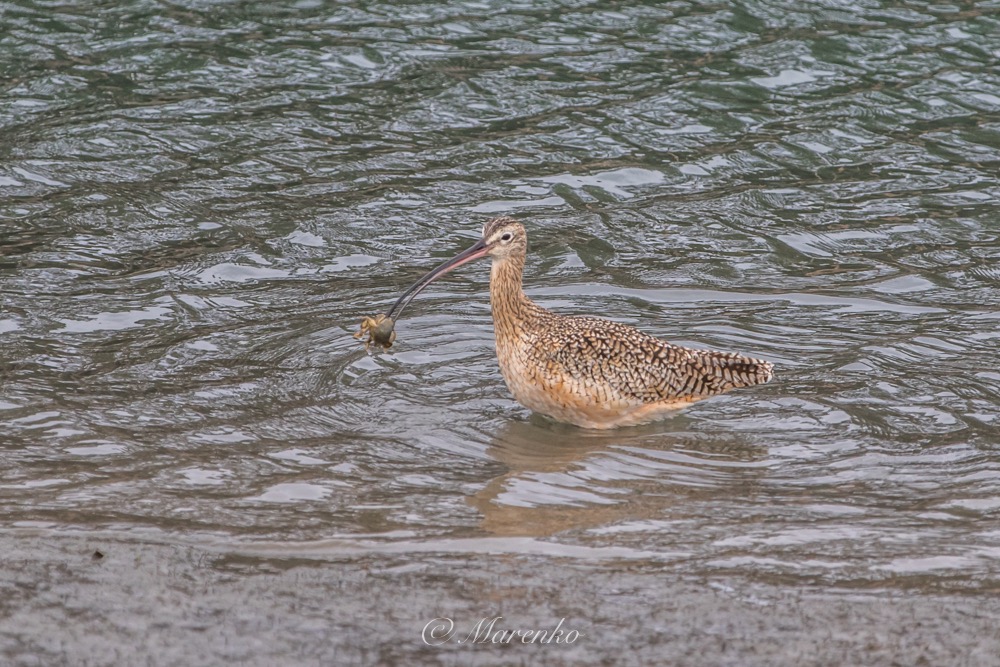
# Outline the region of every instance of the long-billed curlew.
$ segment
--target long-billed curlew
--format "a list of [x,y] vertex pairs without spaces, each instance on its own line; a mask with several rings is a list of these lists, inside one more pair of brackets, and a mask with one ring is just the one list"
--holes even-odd
[[384,345],[391,344],[393,320],[418,293],[436,279],[459,266],[482,257],[491,256],[490,298],[500,370],[513,396],[524,406],[557,420],[588,428],[610,428],[652,421],[705,398],[734,389],[768,382],[772,376],[772,363],[731,353],[684,348],[647,335],[628,325],[593,317],[559,315],[541,307],[525,295],[521,284],[527,249],[527,236],[523,225],[508,217],[499,217],[486,222],[479,242],[423,276],[400,297],[386,317],[365,320],[367,326]]

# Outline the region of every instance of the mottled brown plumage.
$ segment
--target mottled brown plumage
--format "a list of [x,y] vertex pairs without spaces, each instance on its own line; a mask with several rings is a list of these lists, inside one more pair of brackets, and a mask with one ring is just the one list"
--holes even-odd
[[492,257],[490,295],[500,370],[514,397],[526,407],[556,419],[589,428],[608,428],[647,422],[671,413],[696,401],[734,389],[764,383],[772,378],[772,363],[731,353],[683,348],[647,335],[630,326],[600,318],[558,315],[537,305],[522,292],[522,275],[527,249],[527,237],[522,224],[502,216],[486,223],[480,242],[454,260],[437,268],[411,289],[414,295],[435,278],[458,265],[487,255]]

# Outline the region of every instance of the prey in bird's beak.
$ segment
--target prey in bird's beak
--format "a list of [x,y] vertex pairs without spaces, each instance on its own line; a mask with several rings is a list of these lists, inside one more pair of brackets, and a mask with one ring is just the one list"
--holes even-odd
[[373,317],[366,317],[362,320],[360,330],[354,334],[354,338],[360,339],[367,333],[369,338],[365,341],[365,347],[366,351],[370,349],[371,344],[375,343],[387,350],[392,344],[396,338],[396,334],[394,330],[394,321],[385,314],[380,314]]
[[373,342],[385,349],[389,348],[395,339],[394,324],[406,306],[425,288],[434,281],[457,267],[472,261],[486,256],[490,250],[490,246],[485,239],[481,238],[474,245],[427,273],[404,292],[387,313],[364,318],[361,324],[361,328],[353,337],[360,339],[367,333],[369,337],[365,343],[366,351]]

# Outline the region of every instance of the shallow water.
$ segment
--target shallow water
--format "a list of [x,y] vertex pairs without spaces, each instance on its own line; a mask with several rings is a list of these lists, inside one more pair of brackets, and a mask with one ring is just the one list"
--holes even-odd
[[[300,3],[284,7],[186,2],[115,5],[4,3],[0,56],[0,420],[3,527],[124,533],[272,558],[341,558],[352,554],[507,553],[559,556],[609,567],[841,588],[994,591],[1000,547],[1000,245],[996,203],[1000,190],[1000,4],[756,2],[740,5],[675,2],[636,7],[607,2]],[[391,353],[368,355],[351,336],[362,316],[385,310],[414,278],[473,241],[485,219],[513,214],[530,230],[526,291],[557,312],[608,316],[677,343],[739,351],[776,362],[774,382],[707,401],[659,424],[594,434],[532,416],[511,399],[495,366],[485,264],[466,267],[426,291],[407,310]]]

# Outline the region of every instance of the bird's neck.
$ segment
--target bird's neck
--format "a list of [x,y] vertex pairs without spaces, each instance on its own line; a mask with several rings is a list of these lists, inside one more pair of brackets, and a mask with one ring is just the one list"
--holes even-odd
[[490,300],[494,323],[498,340],[509,335],[518,335],[523,329],[528,311],[535,306],[523,292],[522,282],[524,257],[506,257],[502,259],[495,259],[492,264],[490,282]]

